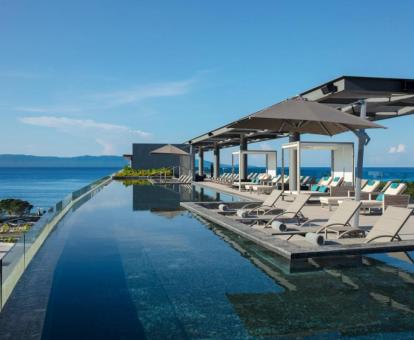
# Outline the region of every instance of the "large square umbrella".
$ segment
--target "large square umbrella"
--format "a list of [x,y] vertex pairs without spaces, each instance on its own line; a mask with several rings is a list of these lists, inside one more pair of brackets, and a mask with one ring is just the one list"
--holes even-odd
[[343,112],[324,104],[304,100],[301,98],[289,99],[249,115],[229,125],[230,128],[245,129],[260,129],[283,133],[308,133],[332,136],[343,132],[352,131],[358,136],[358,152],[355,191],[356,200],[360,199],[361,182],[363,165],[363,156],[364,146],[368,143],[369,139],[364,130],[371,128],[384,128],[384,127],[371,121]]

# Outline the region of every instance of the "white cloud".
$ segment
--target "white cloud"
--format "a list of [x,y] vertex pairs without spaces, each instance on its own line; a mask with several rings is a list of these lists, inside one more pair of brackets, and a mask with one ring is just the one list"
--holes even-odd
[[402,153],[406,152],[406,145],[404,144],[399,144],[396,146],[391,146],[389,150],[389,153]]
[[80,108],[73,106],[59,105],[61,106],[23,106],[15,107],[14,110],[16,111],[32,113],[46,113],[50,114],[59,113],[68,113],[79,112]]
[[124,90],[115,91],[103,93],[99,93],[91,96],[90,97],[97,100],[105,102],[106,105],[112,106],[128,104],[138,102],[146,99],[153,98],[170,97],[183,95],[189,92],[191,86],[195,80],[190,78],[189,80],[169,82],[165,82],[145,85]]
[[146,138],[150,136],[149,132],[145,132],[140,130],[133,130],[126,126],[106,123],[100,123],[93,120],[87,119],[87,120],[67,118],[68,117],[43,116],[39,116],[35,117],[25,117],[19,118],[20,122],[31,125],[52,128],[64,130],[68,129],[77,128],[99,130],[105,132],[125,133],[129,133],[137,136],[142,138]]
[[[98,122],[88,119],[74,119],[65,117],[45,116],[38,116],[36,117],[25,117],[19,118],[19,121],[25,124],[53,129],[57,130],[68,135],[71,140],[75,138],[77,141],[81,141],[92,148],[99,146],[99,149],[96,149],[98,154],[111,155],[126,153],[131,147],[132,143],[149,139],[151,134],[142,130],[132,129],[126,126],[122,125],[113,124]],[[60,139],[64,142],[63,135]]]
[[197,81],[197,75],[189,79],[180,81],[162,82],[137,86],[129,88],[91,94],[81,95],[68,102],[51,105],[39,105],[41,106],[25,105],[17,106],[13,108],[15,111],[32,113],[55,114],[65,114],[79,112],[107,109],[123,105],[132,104],[137,103],[146,99],[154,98],[171,97],[179,96],[188,93],[191,89],[191,85]]

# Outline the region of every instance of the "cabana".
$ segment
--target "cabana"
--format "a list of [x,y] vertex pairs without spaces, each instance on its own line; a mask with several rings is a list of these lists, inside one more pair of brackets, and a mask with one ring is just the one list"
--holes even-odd
[[[282,145],[282,188],[284,188],[284,173],[285,159],[284,154],[285,150],[293,150],[297,152],[290,154],[296,154],[297,173],[297,183],[300,183],[301,171],[300,173],[301,165],[301,157],[302,151],[317,150],[330,151],[331,155],[331,175],[333,178],[338,177],[342,177],[346,183],[354,185],[355,177],[354,168],[355,170],[354,157],[354,143],[338,142],[302,142],[293,142]],[[297,187],[297,193],[300,193],[300,184]]]
[[277,152],[273,150],[241,150],[232,153],[232,172],[234,175],[234,163],[235,157],[238,157],[239,171],[238,182],[239,180],[239,190],[241,190],[241,181],[243,180],[241,174],[241,169],[240,165],[243,157],[247,157],[249,155],[261,155],[265,156],[266,172],[273,177],[277,175]]

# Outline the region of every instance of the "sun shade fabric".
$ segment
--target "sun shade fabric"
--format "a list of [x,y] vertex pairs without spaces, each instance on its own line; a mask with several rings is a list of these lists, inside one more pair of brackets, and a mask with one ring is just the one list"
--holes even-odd
[[170,144],[168,144],[166,145],[152,151],[151,150],[151,154],[163,154],[182,155],[189,155],[189,154],[181,149]]
[[358,129],[379,128],[383,128],[383,126],[347,113],[342,112],[327,105],[300,99],[290,99],[274,105],[245,117],[238,121],[231,124],[229,127],[243,129],[260,129],[274,131],[282,133],[289,133],[294,132],[319,134],[332,136],[344,132]]

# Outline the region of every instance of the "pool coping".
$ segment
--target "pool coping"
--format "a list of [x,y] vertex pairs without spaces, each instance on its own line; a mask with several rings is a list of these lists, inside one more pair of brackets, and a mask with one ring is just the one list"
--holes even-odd
[[180,205],[190,211],[249,240],[291,261],[296,260],[321,257],[329,257],[349,255],[364,255],[368,254],[408,251],[414,251],[414,240],[406,240],[395,242],[350,244],[346,245],[341,245],[337,244],[333,245],[326,244],[318,247],[309,244],[309,246],[296,244],[265,233],[259,230],[254,229],[245,224],[234,220],[202,206],[206,202],[181,202]]

